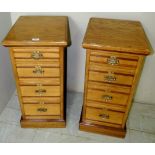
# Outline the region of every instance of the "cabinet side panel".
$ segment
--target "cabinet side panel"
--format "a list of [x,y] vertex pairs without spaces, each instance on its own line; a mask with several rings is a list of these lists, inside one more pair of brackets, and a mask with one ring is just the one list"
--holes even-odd
[[22,113],[22,119],[23,117],[23,120],[25,115],[23,106],[22,101],[21,90],[20,89],[18,75],[15,63],[14,54],[13,48],[8,49],[10,50],[10,55],[12,66],[15,79],[17,92],[18,93],[18,97],[21,109]]
[[61,101],[60,105],[61,104],[60,110],[61,118],[62,119],[64,119],[65,115],[64,117],[64,97],[65,99],[64,95],[67,95],[63,93],[66,93],[63,91],[66,91],[64,85],[64,77],[65,79],[64,74],[64,68],[65,70],[64,63],[65,63],[64,60],[64,48],[62,47],[60,47],[60,82],[61,80],[60,85],[60,90],[61,96],[60,94]]
[[90,51],[91,50],[87,49],[86,54],[86,58],[85,73],[85,82],[84,91],[83,104],[82,117],[82,121],[86,120],[85,119],[86,106],[87,96],[87,83],[89,75],[87,74],[89,74],[88,70],[89,66],[90,55]]

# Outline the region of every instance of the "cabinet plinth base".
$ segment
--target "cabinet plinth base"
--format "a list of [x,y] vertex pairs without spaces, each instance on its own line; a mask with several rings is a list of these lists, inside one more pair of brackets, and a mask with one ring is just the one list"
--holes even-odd
[[65,120],[45,120],[47,119],[42,120],[38,120],[26,119],[22,119],[21,117],[20,123],[22,128],[64,128],[66,127],[66,123]]
[[89,124],[82,122],[80,122],[79,130],[80,129],[82,131],[90,132],[100,134],[108,135],[117,137],[122,138],[124,138],[126,134],[126,127],[125,129],[110,127],[98,125],[93,124]]

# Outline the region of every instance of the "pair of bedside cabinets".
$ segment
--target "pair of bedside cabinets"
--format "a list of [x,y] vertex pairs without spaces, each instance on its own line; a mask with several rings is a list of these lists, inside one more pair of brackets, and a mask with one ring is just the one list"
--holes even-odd
[[[131,107],[132,101],[140,75],[142,69],[145,56],[150,54],[151,48],[140,22],[135,21],[119,20],[96,18],[91,18],[89,22],[82,46],[86,49],[86,65],[85,78],[84,101],[80,123],[80,130],[111,135],[119,137],[124,137],[126,132],[126,121]],[[2,45],[9,47],[12,64],[15,77],[19,100],[22,113],[21,122],[21,126],[25,128],[54,127],[65,127],[66,123],[65,119],[66,77],[67,46],[71,44],[68,18],[61,16],[23,16],[18,19],[4,40]]]

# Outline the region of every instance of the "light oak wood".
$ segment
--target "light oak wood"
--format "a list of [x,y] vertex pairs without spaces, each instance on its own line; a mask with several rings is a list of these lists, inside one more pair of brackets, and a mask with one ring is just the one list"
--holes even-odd
[[[86,109],[86,119],[91,120],[97,121],[96,122],[97,125],[99,120],[101,122],[106,122],[118,124],[122,124],[124,113],[112,111],[107,109],[100,109],[88,107]],[[105,114],[107,117],[104,117]]]
[[56,119],[34,119],[36,120],[32,119],[21,119],[20,123],[22,128],[65,128],[66,126],[66,122],[64,120]]
[[83,47],[85,48],[94,49],[98,49],[110,51],[116,51],[126,53],[134,53],[147,55],[150,54],[150,46],[148,43],[147,38],[145,34],[142,26],[140,22],[138,21],[121,20],[111,19],[95,18],[91,18],[88,25],[86,34],[83,41]]
[[[110,51],[102,50],[98,50],[92,49],[94,50],[88,49],[91,51],[90,54],[91,56],[102,57],[107,57],[107,58],[111,56],[115,56],[116,58],[130,61],[138,61],[139,57],[138,55],[133,53],[134,54],[130,54],[125,52],[121,52],[121,53],[118,51],[119,52],[115,51]],[[124,65],[126,65],[125,63]]]
[[68,31],[68,18],[64,16],[21,16],[14,25],[6,37],[3,41],[3,45],[8,46],[66,46],[70,44],[70,37]]
[[65,102],[64,99],[64,95],[65,91],[64,93],[65,89],[64,84],[64,76],[65,78],[64,71],[64,64],[65,66],[64,62],[64,58],[65,60],[64,55],[64,49],[62,48],[60,48],[60,70],[61,74],[60,79],[60,93],[62,94],[64,94],[60,96],[60,103],[61,107],[60,111],[61,119],[64,119],[65,117],[64,102]]
[[110,127],[106,125],[105,126],[101,125],[97,125],[85,123],[86,122],[81,122],[80,125],[80,130],[88,132],[91,132],[99,134],[104,134],[121,138],[124,138],[126,133],[126,129],[117,128],[113,127]]
[[[98,90],[88,89],[87,92],[87,100],[97,101],[109,103],[121,105],[125,105],[123,106],[127,105],[127,103],[129,96],[125,94],[113,93],[106,91],[102,91]],[[109,99],[106,99],[106,96],[108,96],[112,98],[108,100]]]
[[[132,85],[133,79],[133,77],[131,76],[124,75],[114,74],[108,73],[98,72],[90,71],[89,74],[89,80],[93,81],[104,82],[116,84],[128,85]],[[108,81],[108,79],[106,77],[108,76],[116,78],[116,80],[112,81]]]
[[54,59],[59,58],[59,48],[57,47],[15,47],[13,48],[14,54],[15,59],[32,59],[32,56],[33,52],[38,52],[43,55],[42,56],[40,59],[49,59],[53,58]]
[[20,87],[21,91],[21,95],[24,96],[60,96],[60,86],[22,86]]
[[[126,123],[130,110],[140,75],[143,65],[145,56],[151,53],[151,47],[140,23],[136,21],[132,21],[118,20],[95,18],[91,18],[83,41],[83,47],[86,48],[86,65],[85,80],[84,101],[82,113],[80,123],[80,130],[91,132],[116,136],[120,137],[124,137],[126,132]],[[100,118],[104,116],[104,119]]]
[[112,84],[103,83],[94,81],[88,81],[88,89],[93,89],[107,91],[115,93],[129,94],[131,90],[131,87],[121,86],[116,85]]
[[119,124],[112,123],[100,121],[98,121],[90,119],[86,119],[85,122],[82,123],[84,123],[92,125],[94,125],[99,126],[97,125],[104,126],[111,127],[119,129],[120,127],[121,129],[121,125]]
[[35,67],[31,68],[17,68],[17,72],[19,77],[60,77],[60,69],[58,68],[50,68],[40,67],[42,68],[44,72],[42,73],[34,73],[34,72],[38,66],[36,65]]
[[134,75],[135,73],[136,68],[135,70],[135,68],[123,67],[116,66],[114,67],[115,66],[110,66],[106,64],[101,64],[93,62],[90,62],[89,69],[89,70],[93,71],[108,72],[119,74],[130,75]]
[[90,119],[92,120],[88,119],[84,119],[86,120],[82,123],[84,123],[92,125],[97,125],[98,127],[98,125],[110,127],[119,128],[117,129],[121,128],[121,125],[119,124],[107,122],[99,121],[94,120]]
[[27,103],[31,104],[30,103],[34,104],[43,103],[49,103],[50,104],[55,103],[53,104],[58,103],[60,103],[60,97],[50,97],[40,96],[38,97],[22,97],[22,101],[24,105],[24,103],[29,104]]
[[27,115],[26,114],[25,119],[32,120],[56,120],[61,119],[60,116],[61,115]]
[[103,102],[93,101],[87,100],[86,105],[87,106],[97,108],[110,109],[115,111],[126,112],[127,107],[122,105],[107,103],[109,102]]
[[32,115],[30,116],[37,115],[39,116],[44,115],[60,115],[60,104],[24,104],[24,107],[25,115]]
[[10,57],[12,65],[14,75],[15,79],[17,92],[18,94],[18,98],[21,110],[23,119],[25,118],[25,114],[22,102],[22,98],[21,91],[19,84],[19,80],[17,70],[15,64],[15,62],[13,52],[11,48],[10,49]]
[[60,85],[60,78],[34,78],[36,79],[32,78],[19,78],[19,85],[32,85],[30,86],[34,85],[35,85],[35,86],[39,84],[44,85],[52,85],[52,86],[56,85]]
[[86,63],[85,67],[86,65],[85,70],[85,78],[84,93],[83,101],[84,103],[82,112],[82,116],[81,119],[83,123],[85,120],[86,107],[87,97],[87,93],[86,92],[88,88],[88,82],[87,84],[88,76],[89,71],[88,73],[89,70],[88,69],[89,64],[90,60],[89,62],[90,58],[90,50],[87,50],[86,59]]
[[54,55],[56,54],[56,59],[59,55],[59,51],[60,47],[59,46],[55,47],[47,46],[36,46],[38,47],[32,46],[33,47],[27,46],[13,46],[12,49],[13,47],[14,55],[17,53],[21,54],[26,52],[27,53],[31,53],[35,51],[39,51],[44,54],[49,53],[50,55],[53,54],[51,55],[55,54]]
[[59,59],[53,59],[55,60],[51,59],[47,59],[42,61],[43,60],[39,60],[27,59],[16,59],[15,62],[17,67],[32,67],[36,66],[47,67],[60,67]]
[[65,96],[65,79],[64,72],[66,72],[66,53],[66,47],[71,44],[70,37],[68,19],[67,17],[59,16],[23,16],[19,18],[3,41],[4,46],[10,47],[10,52],[13,69],[15,75],[16,85],[22,113],[21,122],[21,127],[28,128],[32,128],[65,127],[65,112],[64,106],[65,102],[64,94]]
[[[114,66],[113,67],[117,66],[121,67],[122,66],[126,67],[135,68],[137,65],[138,57],[134,56],[132,57],[129,55],[125,56],[122,54],[117,54],[119,53],[115,54],[114,52],[109,53],[109,52],[107,53],[106,51],[102,53],[103,55],[98,54],[101,52],[95,51],[95,52],[93,51],[91,52],[90,61],[98,63],[106,64],[110,66]],[[108,61],[111,57],[115,57],[115,59],[119,62],[115,64],[109,64]]]

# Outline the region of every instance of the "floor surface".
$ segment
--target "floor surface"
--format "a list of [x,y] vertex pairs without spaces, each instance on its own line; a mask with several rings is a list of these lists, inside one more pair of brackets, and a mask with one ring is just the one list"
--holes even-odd
[[102,143],[107,142],[105,143],[114,142],[112,143],[118,142],[122,143],[127,142],[144,142],[148,143],[155,142],[155,105],[138,103],[133,103],[129,118],[127,122],[127,133],[124,139],[107,136],[79,131],[78,129],[83,99],[82,93],[68,92],[67,97],[67,127],[62,129],[51,129],[53,128],[45,129],[25,129],[21,128],[19,123],[21,115],[19,107],[18,99],[16,93],[14,94],[4,110],[0,115],[0,142],[11,143],[39,143],[96,143]]

